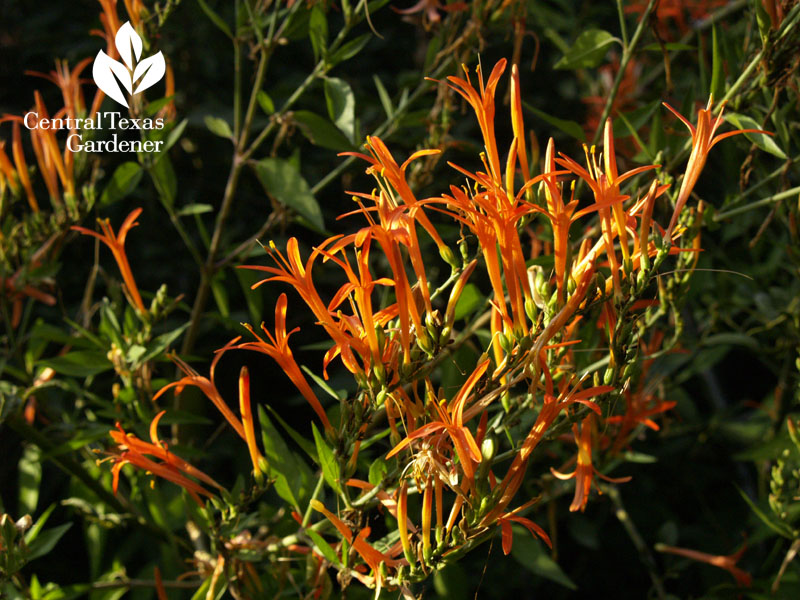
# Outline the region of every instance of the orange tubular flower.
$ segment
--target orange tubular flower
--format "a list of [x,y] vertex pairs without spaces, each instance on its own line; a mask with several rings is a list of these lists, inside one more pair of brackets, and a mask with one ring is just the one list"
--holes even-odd
[[594,474],[597,474],[600,478],[613,483],[621,483],[629,481],[632,477],[610,478],[600,473],[592,464],[592,433],[595,426],[595,414],[590,414],[582,421],[579,435],[577,424],[573,425],[573,432],[578,447],[577,468],[572,474],[563,474],[551,468],[551,472],[559,479],[566,480],[576,478],[576,487],[574,497],[569,509],[571,511],[584,511],[587,503]]
[[548,535],[540,526],[529,519],[522,517],[516,515],[536,502],[540,498],[534,498],[514,510],[499,517],[498,521],[501,527],[502,543],[502,548],[505,555],[507,555],[511,552],[513,540],[512,522],[516,522],[527,528],[531,535],[539,537],[552,549],[552,543]]
[[311,406],[327,431],[333,429],[322,406],[298,366],[288,345],[288,339],[299,327],[287,333],[286,328],[286,312],[288,300],[286,294],[281,294],[276,304],[275,313],[275,336],[268,331],[263,323],[261,327],[269,340],[267,341],[257,335],[251,325],[244,325],[258,341],[252,342],[246,342],[239,344],[236,348],[256,351],[267,355],[277,362]]
[[624,261],[630,261],[630,251],[627,240],[626,215],[622,205],[630,197],[620,195],[619,185],[627,179],[645,171],[656,168],[660,165],[648,165],[635,168],[619,176],[617,169],[611,118],[608,118],[604,128],[604,171],[600,170],[596,160],[593,147],[590,152],[584,145],[584,150],[586,154],[587,168],[585,169],[572,159],[562,154],[560,159],[555,159],[556,162],[568,169],[585,181],[592,190],[600,217],[606,254],[610,262],[615,291],[619,293],[619,266],[614,248],[614,231],[611,223],[612,213]]
[[385,563],[387,567],[392,567],[400,565],[404,562],[394,559],[390,556],[379,551],[367,542],[366,539],[370,532],[370,528],[363,528],[355,537],[350,529],[345,523],[329,510],[318,500],[314,499],[309,503],[314,510],[323,513],[339,532],[352,546],[374,573],[378,596],[382,583],[380,571],[380,564]]
[[731,555],[714,555],[690,549],[669,546],[661,544],[656,544],[656,550],[681,556],[727,570],[733,576],[740,587],[750,587],[752,580],[751,575],[736,565],[746,549],[746,545],[741,548],[735,553]]
[[324,328],[335,344],[336,352],[341,355],[343,363],[351,373],[360,374],[364,371],[355,359],[354,350],[362,357],[369,354],[369,347],[358,339],[348,335],[336,321],[317,292],[312,276],[313,265],[317,258],[324,253],[326,247],[341,237],[335,236],[325,241],[313,250],[305,264],[302,263],[296,238],[289,238],[286,249],[286,258],[278,251],[274,244],[270,244],[269,254],[278,266],[272,267],[256,265],[248,265],[240,268],[263,271],[274,275],[254,284],[252,290],[269,281],[282,281],[292,285],[317,318],[319,324]]
[[169,389],[176,388],[175,395],[180,394],[187,385],[198,387],[222,414],[240,437],[247,442],[247,437],[243,424],[236,417],[218,391],[214,383],[214,376],[216,365],[226,350],[230,349],[241,338],[237,337],[222,348],[217,351],[210,368],[210,379],[202,376],[184,361],[175,355],[170,356],[185,376],[179,380],[168,384],[163,387],[153,396],[154,403]]
[[[342,286],[328,306],[328,311],[332,313],[349,297],[353,307],[354,319],[342,319],[359,339],[364,339],[369,348],[371,361],[370,369],[378,372],[381,380],[385,374],[382,362],[382,350],[376,329],[376,314],[373,310],[372,293],[376,285],[393,286],[394,282],[387,278],[373,279],[369,267],[370,235],[362,235],[360,240],[355,238],[356,244],[361,243],[355,250],[358,270],[358,276],[351,266],[344,248],[350,241],[349,237],[340,239],[332,248],[330,252],[324,252],[325,260],[329,260],[340,266],[347,276],[348,282]],[[334,255],[341,249],[341,258]]]
[[471,487],[475,475],[473,462],[477,463],[481,462],[481,453],[470,430],[464,425],[463,413],[465,404],[472,390],[489,366],[490,362],[488,358],[479,364],[447,407],[443,408],[432,396],[431,400],[440,420],[428,423],[413,431],[387,454],[387,458],[391,458],[416,439],[422,438],[443,430],[449,436],[462,467],[467,485]]
[[39,212],[39,207],[33,189],[28,172],[28,167],[24,155],[22,145],[20,125],[21,118],[17,117],[13,117],[13,126],[12,153],[14,160],[17,174],[22,185],[25,190],[30,208],[34,212]]
[[97,219],[103,234],[78,226],[72,226],[71,229],[96,238],[108,246],[111,250],[116,261],[132,304],[143,314],[147,312],[141,297],[128,261],[124,246],[128,232],[139,223],[135,221],[142,212],[142,208],[137,208],[130,213],[119,228],[119,233],[115,234],[108,219],[103,220]]
[[670,239],[681,212],[689,197],[705,165],[709,151],[716,144],[726,138],[743,133],[757,133],[773,135],[769,132],[756,129],[744,129],[731,131],[715,136],[716,131],[723,121],[724,101],[720,108],[719,115],[712,120],[713,108],[713,95],[710,95],[706,108],[698,110],[697,127],[694,126],[671,106],[665,102],[664,106],[683,122],[690,131],[692,138],[692,148],[671,220],[665,235],[666,239]]
[[254,472],[258,478],[262,472],[260,463],[263,458],[258,448],[255,437],[253,418],[251,409],[250,394],[250,383],[249,372],[246,366],[243,366],[240,372],[239,381],[239,390],[240,412],[246,441],[253,466]]
[[497,85],[507,63],[506,59],[501,59],[494,67],[485,85],[480,64],[476,68],[480,92],[475,89],[469,80],[469,74],[467,68],[463,66],[466,80],[453,76],[448,77],[449,86],[467,101],[476,113],[484,140],[488,166],[487,173],[498,187],[502,185],[501,170],[501,164],[496,141],[494,126],[495,105],[494,100]]
[[[117,493],[120,471],[125,464],[132,464],[185,488],[198,504],[203,505],[199,495],[212,496],[210,492],[186,475],[220,490],[225,489],[207,475],[179,457],[169,452],[165,443],[159,440],[157,433],[158,424],[166,411],[160,411],[151,422],[150,429],[151,443],[145,442],[124,431],[119,423],[116,424],[117,429],[109,432],[121,453],[114,456],[115,463],[112,469],[113,479],[113,492]],[[146,456],[161,461],[156,462]]]

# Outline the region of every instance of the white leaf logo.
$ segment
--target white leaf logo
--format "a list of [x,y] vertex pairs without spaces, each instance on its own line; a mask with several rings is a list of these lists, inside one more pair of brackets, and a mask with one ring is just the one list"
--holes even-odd
[[101,50],[97,53],[93,66],[93,77],[99,89],[115,101],[124,106],[129,107],[128,100],[123,92],[123,88],[130,95],[135,95],[149,88],[162,79],[166,71],[165,59],[160,51],[155,55],[140,60],[143,47],[141,38],[128,21],[120,27],[115,37],[115,45],[123,62],[116,61]]

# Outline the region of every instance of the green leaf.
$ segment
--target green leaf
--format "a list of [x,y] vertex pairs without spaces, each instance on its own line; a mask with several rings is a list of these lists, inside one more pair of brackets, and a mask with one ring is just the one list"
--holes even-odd
[[318,430],[315,423],[312,422],[312,429],[318,457],[321,465],[324,479],[337,494],[341,494],[341,489],[339,481],[341,475],[339,465],[335,457],[332,449],[328,446],[323,437]]
[[512,528],[513,536],[512,556],[524,567],[536,575],[549,579],[573,591],[578,589],[577,585],[567,576],[556,562],[548,555],[540,541],[533,538],[528,530],[515,524]]
[[267,405],[267,408],[273,415],[288,434],[313,461],[319,464],[319,461],[315,447],[313,443],[300,434],[285,421],[272,407]]
[[259,273],[251,270],[241,269],[234,269],[245,299],[250,317],[252,322],[256,323],[263,322],[263,308],[264,304],[262,288],[252,289],[252,286],[262,278]]
[[302,110],[293,112],[294,119],[303,134],[314,144],[328,149],[340,151],[354,149],[352,142],[332,123],[314,112]]
[[165,142],[158,159],[171,148],[174,144],[178,142],[184,131],[188,123],[188,119],[184,119],[172,128],[166,138]]
[[719,38],[716,23],[712,24],[712,74],[710,86],[710,92],[716,98],[722,98],[724,91],[724,83],[723,62]]
[[523,106],[529,111],[539,118],[552,125],[563,132],[581,142],[585,142],[585,136],[582,128],[577,122],[573,121],[565,120],[554,117],[523,101]]
[[208,115],[204,117],[204,122],[209,130],[216,135],[228,139],[233,139],[233,133],[228,122],[221,118]]
[[229,27],[225,21],[209,7],[205,0],[197,0],[202,10],[217,27],[230,38],[233,39],[232,33]]
[[[785,160],[787,157],[770,135],[759,133],[746,132],[744,135],[757,146],[763,150],[780,158]],[[739,129],[761,129],[761,127],[755,120],[748,116],[735,113],[726,113],[724,117],[727,121]]]
[[218,308],[222,317],[226,319],[230,317],[230,308],[227,287],[225,283],[225,271],[221,270],[210,281],[211,290]]
[[204,214],[213,211],[213,206],[209,204],[197,203],[193,203],[183,206],[176,214],[181,217],[186,216]]
[[629,135],[636,135],[639,130],[650,121],[652,116],[661,105],[660,99],[644,106],[631,111],[619,116],[612,121],[612,125],[614,133],[617,138]]
[[349,140],[355,139],[355,101],[353,93],[348,83],[341,79],[335,78],[326,78],[324,84],[324,89],[328,113],[335,125],[346,135]]
[[334,66],[353,57],[361,51],[365,47],[372,37],[371,34],[367,33],[345,43],[329,57],[330,66]]
[[34,542],[43,528],[56,506],[55,502],[46,509],[33,525],[26,533],[24,539],[25,543],[29,545]]
[[37,364],[52,368],[59,374],[78,377],[85,377],[103,372],[111,369],[113,365],[108,359],[105,353],[92,351],[75,351],[64,355],[41,361]]
[[272,115],[275,111],[274,103],[270,97],[265,91],[262,90],[258,92],[256,97],[259,104],[264,113],[268,115]]
[[140,165],[136,162],[128,161],[118,166],[100,197],[100,206],[107,206],[124,198],[134,191],[141,179],[143,173]]
[[790,528],[786,525],[782,523],[777,523],[770,518],[739,486],[735,486],[737,490],[751,509],[761,521],[771,529],[780,535],[788,539],[792,540],[793,536]]
[[375,84],[381,104],[386,114],[387,118],[391,119],[393,116],[395,111],[390,97],[386,89],[380,79],[377,75],[373,75],[373,80]]
[[309,468],[302,460],[297,459],[289,449],[282,437],[269,418],[262,405],[258,409],[262,438],[265,454],[269,464],[269,476],[275,480],[275,489],[281,498],[292,504],[299,512],[301,503],[305,503],[306,498],[310,492],[310,484],[313,478]]
[[20,459],[18,465],[19,502],[18,511],[21,514],[34,514],[38,503],[39,491],[41,480],[42,471],[41,460],[41,452],[38,446],[31,444],[26,446]]
[[476,285],[469,283],[464,287],[455,307],[454,319],[457,321],[470,315],[482,305],[484,299],[479,289]]
[[313,227],[320,231],[324,230],[324,223],[321,210],[307,183],[296,168],[287,161],[276,158],[266,158],[256,163],[255,168],[256,174],[266,192],[282,204],[293,210],[308,221]]
[[[342,397],[325,382],[323,378],[320,377],[307,367],[303,365],[301,368],[307,375],[313,379],[315,383],[327,393],[331,396],[338,401],[342,401],[346,398]],[[330,346],[329,342],[327,345]]]
[[608,51],[608,47],[617,40],[607,31],[596,29],[589,29],[581,33],[571,47],[566,51],[564,56],[553,67],[558,69],[594,68],[600,64]]
[[29,561],[47,554],[52,550],[60,539],[72,525],[72,523],[66,523],[41,532],[29,546],[30,553],[27,557]]
[[381,458],[377,458],[370,466],[368,474],[368,481],[373,485],[377,486],[381,482],[388,471],[387,463]]
[[166,153],[161,153],[159,160],[148,169],[161,201],[165,206],[171,208],[174,204],[177,193],[177,179],[171,161]]
[[188,327],[190,323],[186,323],[173,330],[160,335],[153,340],[147,345],[145,354],[140,359],[140,365],[159,356],[174,342],[179,338]]
[[318,61],[327,54],[328,30],[327,19],[319,4],[315,4],[310,13],[309,26],[309,35],[312,45],[314,53],[315,61]]
[[306,529],[305,532],[314,542],[321,554],[330,562],[335,565],[339,565],[340,563],[338,557],[333,549],[318,533],[311,529]]
[[[677,42],[668,42],[663,44],[663,49],[669,51],[688,51],[695,50],[694,46],[688,44]],[[662,45],[658,43],[653,43],[640,48],[644,51],[662,52]]]

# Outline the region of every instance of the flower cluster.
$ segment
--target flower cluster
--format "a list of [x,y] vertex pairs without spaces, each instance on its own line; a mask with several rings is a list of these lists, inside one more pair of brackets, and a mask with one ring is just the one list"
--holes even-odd
[[[499,146],[495,131],[496,93],[507,65],[502,59],[485,80],[478,66],[476,88],[469,76],[448,78],[447,83],[474,110],[483,139],[480,168],[472,170],[450,163],[466,180],[437,196],[418,198],[405,176],[413,160],[439,151],[421,150],[399,163],[381,139],[369,137],[362,157],[377,185],[371,193],[351,192],[357,208],[341,217],[359,216],[365,223],[354,233],[334,236],[315,246],[305,260],[298,240],[290,238],[283,253],[272,243],[267,250],[274,264],[244,267],[269,275],[258,283],[286,283],[308,308],[331,342],[321,365],[325,380],[338,360],[358,384],[334,419],[317,397],[289,347],[286,294],[280,294],[275,310],[275,329],[246,327],[253,340],[234,339],[218,352],[207,379],[176,357],[184,377],[160,390],[198,386],[248,446],[256,478],[286,476],[277,465],[267,465],[254,437],[248,373],[240,375],[240,419],[233,414],[215,387],[213,371],[221,354],[231,350],[252,350],[272,357],[313,409],[325,434],[314,432],[325,481],[345,508],[337,512],[323,502],[320,486],[308,506],[294,551],[317,553],[319,565],[333,565],[370,586],[406,589],[408,583],[422,579],[439,563],[451,560],[500,530],[504,552],[510,552],[514,522],[549,544],[548,532],[523,514],[537,501],[523,485],[539,445],[572,431],[576,451],[562,451],[569,475],[552,465],[541,477],[576,480],[570,511],[585,510],[596,476],[618,484],[630,478],[605,476],[606,456],[618,455],[643,427],[658,428],[652,419],[675,405],[647,393],[642,376],[663,347],[664,335],[652,326],[665,311],[657,268],[670,256],[699,251],[699,218],[686,205],[713,144],[738,130],[713,137],[722,120],[711,104],[699,111],[697,127],[678,114],[692,132],[692,150],[666,230],[654,218],[666,209],[669,186],[659,182],[659,164],[624,169],[617,158],[611,120],[603,124],[603,149],[585,148],[581,162],[557,151],[551,138],[541,168],[529,160],[517,67],[511,67],[510,102],[513,138],[507,149]],[[195,499],[206,490],[182,474],[210,483],[166,451],[156,439],[146,448],[114,431],[122,452],[116,465],[130,462],[186,487]],[[468,342],[482,351],[455,390],[444,387],[438,367]],[[384,430],[391,442],[375,460],[380,476],[367,481],[356,478],[363,439]],[[459,309],[467,289],[487,285],[483,315],[465,323]],[[370,542],[371,529],[357,515],[371,507],[386,511],[392,534]],[[341,286],[328,297],[317,285],[321,268],[332,268],[341,275]],[[338,535],[339,541],[324,547],[344,556],[338,563],[320,549],[320,531]],[[448,228],[461,230],[458,258],[441,234]],[[442,263],[425,256],[427,246],[436,246]],[[146,452],[162,460],[163,467],[138,457]],[[310,529],[311,509],[325,518]],[[518,436],[502,451],[501,435]],[[477,328],[487,325],[488,338],[476,336]],[[439,274],[449,268],[450,274],[443,283]]]

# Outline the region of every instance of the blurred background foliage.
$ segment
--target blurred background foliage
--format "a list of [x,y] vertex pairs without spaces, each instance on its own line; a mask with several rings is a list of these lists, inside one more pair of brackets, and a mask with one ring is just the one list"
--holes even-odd
[[[656,572],[667,595],[680,598],[796,598],[800,591],[798,508],[800,451],[786,423],[800,418],[800,254],[798,250],[798,79],[800,6],[794,1],[657,1],[630,56],[622,53],[649,3],[555,0],[386,2],[354,3],[299,0],[281,10],[297,12],[271,52],[252,117],[252,138],[269,131],[240,173],[218,244],[207,258],[235,161],[233,140],[247,116],[232,109],[237,79],[245,95],[258,77],[258,40],[274,7],[270,1],[145,1],[147,44],[164,52],[174,73],[174,144],[156,165],[123,166],[129,159],[108,153],[89,157],[79,170],[74,210],[44,209],[37,217],[7,193],[1,206],[4,284],[23,266],[23,279],[54,299],[48,304],[5,288],[2,299],[5,330],[0,361],[0,514],[4,512],[0,596],[44,598],[81,597],[92,586],[91,598],[153,597],[153,566],[159,566],[166,581],[203,566],[188,564],[180,491],[139,478],[137,510],[111,494],[111,472],[93,453],[107,448],[107,431],[119,420],[144,435],[155,409],[149,395],[176,375],[165,353],[173,348],[205,374],[212,351],[243,331],[239,323],[268,320],[278,292],[268,286],[249,291],[257,276],[233,267],[264,255],[258,241],[282,246],[293,235],[309,248],[325,233],[349,232],[351,225],[335,216],[354,206],[347,191],[371,189],[362,165],[336,153],[357,149],[368,134],[380,133],[398,157],[426,147],[445,152],[416,162],[408,177],[420,198],[461,181],[445,161],[463,164],[481,148],[479,131],[460,100],[435,80],[460,72],[460,63],[491,65],[503,57],[519,64],[532,148],[543,148],[551,135],[565,153],[579,157],[582,143],[594,143],[605,105],[610,107],[620,151],[632,165],[655,160],[669,171],[686,159],[684,129],[660,104],[665,100],[687,115],[710,94],[728,99],[727,120],[735,127],[762,127],[776,134],[725,142],[713,154],[694,194],[705,203],[702,253],[683,307],[680,350],[658,359],[647,376],[648,390],[678,405],[625,456],[632,481],[592,500],[585,513],[568,514],[563,488],[555,488],[539,509],[540,523],[554,533],[555,552],[519,535],[511,557],[503,557],[496,539],[429,579],[424,597],[663,597],[650,575]],[[73,66],[103,46],[89,31],[100,27],[98,2],[4,1],[0,6],[0,114],[20,115],[30,109],[37,89],[48,106],[59,106],[60,90],[26,71],[49,72],[58,57]],[[163,420],[181,427],[176,451],[231,488],[247,453],[200,395],[187,388],[179,409]],[[236,352],[221,359],[216,382],[224,397],[235,397],[236,377],[243,362],[264,377],[253,379],[253,397],[279,409],[289,425],[310,438],[310,410],[273,364]],[[125,246],[146,305],[156,303],[144,327],[126,303],[108,250],[68,229],[104,217],[117,227],[134,206],[144,209]],[[753,576],[753,587],[741,590],[726,571],[658,550],[662,545],[698,549],[721,557],[745,548],[737,564]],[[317,365],[321,357],[310,316],[295,310],[297,362]],[[345,26],[348,31],[334,59],[321,53]],[[30,270],[31,255],[46,242],[58,248]],[[0,123],[0,137],[11,144],[12,123]],[[37,524],[30,529],[11,526],[26,514]],[[497,138],[510,139],[510,127],[500,118]],[[194,591],[173,587],[168,597],[191,597]],[[346,597],[369,597],[369,591],[350,586]],[[240,72],[236,74],[232,37],[237,40]],[[198,308],[197,296],[204,286],[208,297]],[[40,380],[47,367],[57,376]]]

